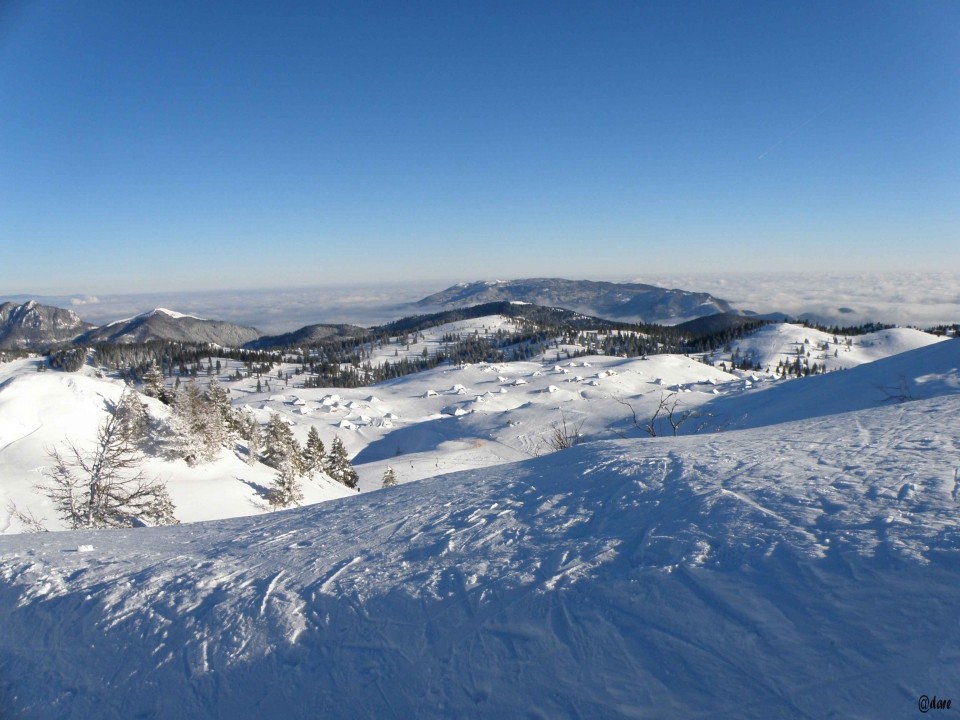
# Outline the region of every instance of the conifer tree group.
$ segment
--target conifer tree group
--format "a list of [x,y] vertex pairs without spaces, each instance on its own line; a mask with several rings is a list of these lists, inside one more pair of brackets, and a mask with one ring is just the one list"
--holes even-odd
[[173,444],[176,453],[190,464],[195,465],[213,460],[228,439],[230,432],[224,420],[222,409],[201,392],[195,380],[191,379],[185,386],[181,386],[174,394],[172,409],[171,427],[174,438]]
[[[129,386],[118,403],[107,405],[111,416],[100,426],[97,448],[89,454],[70,444],[67,452],[51,451],[53,468],[48,474],[52,484],[43,489],[71,528],[95,528],[176,523],[173,505],[162,481],[148,480],[137,470],[144,447],[150,445],[193,466],[215,460],[223,448],[238,439],[246,444],[246,461],[251,464],[261,461],[276,470],[268,499],[275,509],[303,504],[302,479],[320,472],[354,490],[360,478],[351,463],[342,439],[335,437],[328,452],[315,425],[310,427],[304,448],[299,445],[288,422],[275,413],[263,429],[252,411],[233,409],[228,392],[216,377],[212,363],[208,363],[208,385],[202,391],[194,376],[181,383],[178,375],[171,389],[165,385],[162,367],[153,359],[139,375],[144,395],[171,406],[167,422],[152,419],[139,393]],[[21,519],[42,529],[42,524],[24,514]],[[157,429],[164,429],[159,443],[150,441]],[[384,476],[385,487],[396,483]]]

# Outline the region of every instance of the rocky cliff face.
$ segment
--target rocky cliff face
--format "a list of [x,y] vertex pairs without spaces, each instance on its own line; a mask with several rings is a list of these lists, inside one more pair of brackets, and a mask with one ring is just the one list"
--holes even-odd
[[78,336],[95,326],[84,322],[72,311],[40,304],[34,301],[30,301],[19,305],[10,301],[0,305],[0,348],[39,350],[71,342]]

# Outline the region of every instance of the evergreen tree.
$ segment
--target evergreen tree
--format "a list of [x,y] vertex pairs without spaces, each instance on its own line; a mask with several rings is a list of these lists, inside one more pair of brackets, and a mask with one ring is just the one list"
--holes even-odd
[[164,385],[163,375],[155,360],[152,360],[143,378],[144,390],[145,395],[158,399],[166,403],[170,400],[169,395]]
[[125,440],[132,446],[139,446],[146,440],[149,430],[149,415],[146,407],[135,390],[128,387],[121,396],[113,411],[118,419],[120,430],[123,434]]
[[289,425],[277,414],[272,414],[266,430],[264,441],[264,452],[266,464],[278,470],[282,470],[287,464],[300,476],[304,473],[305,467],[303,453],[293,434]]
[[383,476],[382,483],[382,488],[388,488],[397,486],[397,481],[395,473],[392,467],[388,466]]
[[239,434],[240,430],[240,421],[229,400],[229,391],[221,385],[217,377],[212,377],[209,383],[206,395],[208,401],[219,417],[226,437]]
[[312,475],[316,472],[323,469],[326,457],[326,451],[323,443],[315,426],[311,426],[307,438],[303,454],[304,458],[305,474]]
[[334,480],[341,483],[350,488],[356,488],[359,478],[350,461],[347,455],[345,447],[339,437],[336,437],[333,442],[324,467],[325,472]]
[[303,495],[299,482],[300,477],[304,475],[307,467],[303,452],[294,437],[290,426],[277,414],[272,414],[266,430],[264,448],[265,462],[277,470],[271,490],[269,502],[275,507],[285,507],[302,504]]
[[287,456],[281,463],[274,478],[269,497],[270,506],[280,508],[302,504],[304,497],[299,481],[300,473],[295,469],[293,459]]
[[240,412],[238,420],[238,431],[241,438],[246,442],[248,451],[246,462],[252,465],[256,460],[262,446],[262,434],[260,426],[253,414],[250,412]]

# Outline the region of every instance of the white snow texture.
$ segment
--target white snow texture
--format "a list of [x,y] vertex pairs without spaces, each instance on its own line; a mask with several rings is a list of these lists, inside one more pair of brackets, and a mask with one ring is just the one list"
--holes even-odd
[[[952,340],[913,349],[839,372],[796,380],[752,382],[676,356],[629,361],[596,356],[565,375],[544,362],[433,371],[376,387],[338,393],[363,404],[370,424],[341,432],[357,459],[363,493],[287,511],[149,529],[0,536],[0,717],[51,718],[432,718],[911,717],[921,695],[960,699],[960,343]],[[622,423],[624,398],[647,411],[666,385],[695,389],[678,396],[701,410],[700,433],[652,438]],[[49,374],[41,380],[19,374],[0,395],[0,466],[26,477],[27,435],[45,420],[22,407],[14,418],[8,391],[71,376]],[[585,417],[583,445],[519,461],[524,434],[559,417],[558,406],[570,417]],[[284,417],[332,430],[348,413],[299,415],[290,403]],[[427,478],[429,464],[461,457],[473,468]],[[404,485],[374,492],[388,463]],[[320,408],[326,391],[296,391],[310,407]],[[223,458],[220,474],[252,472]],[[402,437],[411,460],[395,454],[392,437]],[[70,379],[93,394],[93,378]],[[186,470],[173,492],[185,498]],[[466,415],[441,414],[452,403]]]

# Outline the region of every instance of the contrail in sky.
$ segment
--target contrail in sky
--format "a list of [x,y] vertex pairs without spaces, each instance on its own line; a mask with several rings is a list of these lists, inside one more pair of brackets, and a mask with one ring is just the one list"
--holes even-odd
[[777,142],[759,155],[757,161],[762,160],[769,154],[784,144],[789,139],[815,120],[824,114],[844,98],[850,91],[848,90],[839,97],[805,120],[790,131]]

